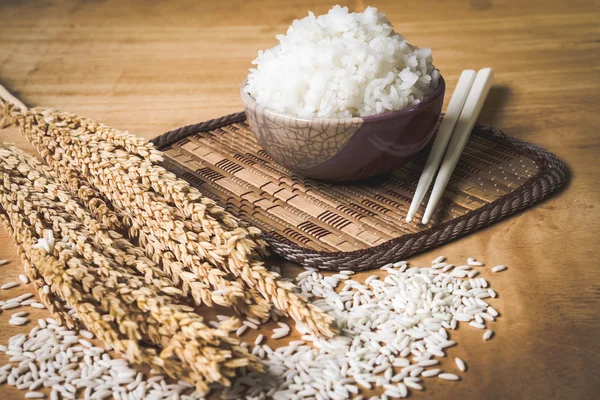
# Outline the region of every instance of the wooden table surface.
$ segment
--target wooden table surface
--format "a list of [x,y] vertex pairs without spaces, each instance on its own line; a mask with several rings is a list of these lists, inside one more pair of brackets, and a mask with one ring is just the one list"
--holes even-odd
[[[600,179],[600,117],[600,4],[596,1],[531,0],[374,1],[411,43],[432,48],[435,64],[448,81],[447,102],[462,68],[494,67],[497,80],[479,120],[503,129],[506,133],[543,146],[558,155],[569,167],[571,178],[566,190],[527,211],[477,233],[409,260],[426,264],[440,253],[459,263],[470,255],[484,260],[491,265],[505,263],[510,269],[499,274],[484,273],[501,296],[491,302],[503,315],[493,326],[497,336],[484,344],[479,330],[462,328],[452,335],[460,344],[449,351],[450,359],[458,355],[470,364],[461,382],[427,381],[426,390],[413,398],[517,399],[592,398],[600,387],[600,262],[598,258]],[[0,82],[28,104],[49,106],[75,112],[149,138],[169,129],[241,110],[238,88],[258,50],[275,45],[275,34],[283,32],[293,19],[305,16],[308,9],[321,14],[331,6],[329,1],[314,0],[309,2],[268,0],[208,1],[15,1],[0,1]],[[0,269],[0,283],[15,280],[22,267],[7,232],[0,231],[0,258],[13,261]],[[26,328],[8,327],[8,312],[0,313],[0,343]],[[0,131],[0,139],[32,150],[13,128]],[[0,386],[7,399],[22,398],[23,393],[6,386]],[[2,300],[31,289],[23,286],[0,294]],[[284,267],[287,274],[294,275],[300,268],[274,259]],[[364,1],[348,2],[352,10],[363,10]],[[445,361],[445,369],[454,370],[452,361]],[[33,319],[46,314],[32,311]]]

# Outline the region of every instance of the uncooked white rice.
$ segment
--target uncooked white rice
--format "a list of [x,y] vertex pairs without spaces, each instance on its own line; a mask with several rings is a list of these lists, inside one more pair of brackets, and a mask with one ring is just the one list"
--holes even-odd
[[431,369],[424,371],[422,374],[422,376],[427,377],[433,377],[440,373],[440,369]]
[[499,265],[492,268],[493,273],[494,272],[500,272],[506,269],[507,267],[504,265]]
[[[154,376],[147,377],[131,368],[125,359],[112,359],[104,349],[94,346],[86,340],[79,338],[76,331],[70,331],[65,327],[57,325],[53,318],[38,319],[38,325],[32,329],[28,335],[21,333],[9,338],[8,346],[0,345],[0,351],[11,357],[10,363],[0,367],[0,384],[6,383],[21,390],[28,390],[24,398],[45,398],[44,394],[37,390],[50,387],[50,399],[73,399],[78,398],[101,399],[111,398],[118,399],[142,399],[155,400],[170,399],[193,400],[200,399],[204,397],[187,383],[166,381],[162,375],[151,372]],[[80,331],[87,337],[94,336],[86,331]]]
[[484,263],[476,261],[474,258],[468,258],[467,263],[471,266],[484,266]]
[[457,357],[455,358],[455,362],[460,371],[465,372],[466,370],[466,366],[465,362],[461,359]]
[[19,286],[19,283],[17,282],[9,282],[7,283],[6,283],[1,286],[0,287],[1,290],[6,290]]
[[258,325],[255,323],[251,322],[248,320],[244,321],[243,320],[243,324],[249,328],[254,329],[254,330],[258,329]]
[[[452,264],[446,272],[434,267],[442,261],[425,268],[408,267],[406,262],[388,264],[381,268],[388,274],[382,277],[372,275],[364,280],[340,279],[338,274],[327,276],[315,270],[307,270],[299,274],[295,280],[301,293],[336,319],[342,334],[328,340],[313,336],[302,326],[297,324],[296,329],[302,336],[303,341],[293,341],[284,346],[273,349],[266,345],[255,344],[251,353],[262,358],[267,374],[248,373],[236,380],[233,387],[224,390],[224,399],[293,399],[297,398],[336,399],[354,398],[360,388],[369,389],[382,388],[384,394],[378,398],[402,398],[408,396],[408,390],[424,390],[423,378],[441,375],[439,379],[452,380],[460,379],[456,374],[444,373],[438,367],[440,357],[445,357],[447,349],[457,344],[450,337],[450,332],[458,327],[460,321],[485,325],[495,321],[483,294],[490,297],[481,278],[463,278],[452,275]],[[280,324],[273,332],[285,332],[284,325]]]
[[79,335],[83,337],[88,339],[92,339],[94,338],[94,334],[86,330],[80,330],[79,333]]
[[494,317],[497,317],[499,315],[498,311],[493,308],[492,306],[488,306],[487,309],[487,313],[488,313]]
[[440,256],[438,257],[432,261],[432,263],[433,265],[441,263],[445,261],[445,257],[444,256]]
[[29,313],[24,311],[22,312],[18,312],[14,314],[11,315],[11,318],[25,317],[28,316]]
[[12,317],[14,318],[10,318],[8,322],[9,322],[10,325],[19,326],[23,325],[29,322],[30,321],[26,318],[20,317]]
[[491,330],[486,330],[486,331],[483,335],[483,340],[484,340],[488,341],[487,340],[491,339],[492,335],[493,335],[493,331]]
[[437,375],[439,379],[440,378],[446,380],[453,380],[453,381],[461,379],[457,375],[450,373],[439,373],[441,374]]
[[244,334],[248,328],[248,326],[247,325],[243,325],[237,329],[236,332],[235,332],[238,337]]
[[421,102],[437,88],[439,81],[439,73],[432,64],[432,57],[430,48],[420,49],[407,43],[403,36],[395,32],[390,21],[374,7],[367,7],[363,13],[349,13],[347,7],[334,6],[327,14],[316,17],[311,11],[305,18],[293,22],[285,35],[277,35],[278,45],[266,51],[259,51],[258,56],[253,62],[257,67],[250,69],[246,89],[260,105],[281,112],[303,117],[332,117],[343,118],[355,116],[364,116],[402,109]]
[[[485,279],[458,277],[452,274],[453,265],[446,272],[433,266],[444,262],[439,262],[425,268],[409,267],[407,262],[386,265],[387,277],[370,276],[363,283],[350,278],[351,273],[342,273],[326,276],[315,270],[300,273],[295,279],[302,294],[335,318],[342,334],[328,340],[313,336],[301,325],[295,325],[303,338],[274,349],[263,343],[264,335],[258,334],[251,353],[262,358],[267,374],[244,372],[223,395],[225,399],[280,399],[309,397],[319,399],[359,398],[360,388],[382,388],[384,394],[380,398],[405,398],[410,390],[424,390],[423,378],[436,376],[446,380],[459,380],[458,375],[441,372],[438,357],[444,357],[448,348],[457,344],[450,337],[450,331],[456,329],[460,320],[483,328],[500,314],[484,300],[491,297]],[[146,378],[129,369],[125,360],[112,360],[102,349],[87,341],[94,335],[84,329],[78,333],[59,326],[53,318],[40,319],[28,336],[21,334],[10,339],[9,346],[0,346],[0,351],[10,351],[11,360],[20,364],[0,367],[0,381],[34,392],[48,382],[53,388],[50,398],[75,398],[69,389],[74,389],[90,398],[113,397],[117,399],[139,398],[160,399],[166,398],[197,399],[200,395],[184,384],[167,384],[161,376]],[[95,364],[106,362],[120,371],[125,370],[126,377],[108,385],[109,380],[115,380],[113,367],[103,372],[100,379],[72,378],[74,372],[100,368]],[[50,373],[39,358],[62,346],[66,349],[57,353],[56,357],[69,349],[78,362],[64,357],[58,370]],[[271,339],[288,336],[292,327],[280,321]],[[238,332],[241,336],[250,326],[267,321],[247,319]],[[34,301],[29,293],[10,300],[17,306],[26,301]],[[48,375],[42,383],[31,378],[34,370]],[[13,315],[11,320],[26,319],[21,311]],[[488,329],[483,335],[484,341],[491,337],[492,331]],[[464,362],[457,357],[456,362],[459,369]],[[280,314],[272,312],[271,319],[278,319]],[[37,355],[33,360],[27,357],[32,351]],[[220,315],[216,319],[223,321],[230,317]],[[54,336],[58,344],[47,343]],[[86,361],[86,355],[92,362],[92,368]],[[27,385],[22,384],[29,372]],[[139,390],[140,385],[146,389],[143,393]],[[84,389],[88,382],[92,388]],[[45,349],[38,352],[35,346]]]

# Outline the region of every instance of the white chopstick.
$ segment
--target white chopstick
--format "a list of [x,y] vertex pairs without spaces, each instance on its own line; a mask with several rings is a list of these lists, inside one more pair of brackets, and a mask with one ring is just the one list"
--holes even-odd
[[406,219],[407,222],[411,222],[415,215],[437,171],[452,134],[471,88],[476,75],[476,70],[464,70],[461,74],[454,92],[453,93],[441,124],[424,169],[421,175],[411,204]]
[[428,223],[438,203],[465,146],[486,98],[493,81],[493,72],[491,68],[485,68],[478,71],[471,89],[463,107],[439,171],[425,212],[422,219],[423,225]]

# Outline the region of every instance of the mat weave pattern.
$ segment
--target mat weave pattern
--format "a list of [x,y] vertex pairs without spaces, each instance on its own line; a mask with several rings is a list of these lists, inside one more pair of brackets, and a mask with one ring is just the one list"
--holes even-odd
[[388,262],[396,261],[472,232],[533,205],[563,186],[567,179],[566,167],[553,154],[535,145],[507,136],[498,130],[487,126],[476,126],[430,224],[420,225],[421,213],[409,224],[404,219],[430,148],[426,148],[412,161],[388,175],[350,184],[328,183],[299,177],[275,163],[258,144],[245,121],[244,112],[169,131],[151,141],[165,153],[165,167],[192,184],[239,218],[262,229],[274,253],[305,266],[330,270],[361,270],[378,267]]

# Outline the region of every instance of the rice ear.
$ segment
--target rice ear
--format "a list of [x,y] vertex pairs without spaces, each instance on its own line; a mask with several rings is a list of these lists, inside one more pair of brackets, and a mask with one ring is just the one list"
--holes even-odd
[[[143,145],[142,140],[132,135],[75,115],[42,108],[20,110],[10,104],[7,111],[12,121],[28,139],[58,176],[73,176],[72,166],[77,166],[77,175],[69,183],[80,190],[89,187],[91,191],[86,192],[88,208],[113,209],[117,215],[126,215],[133,233],[137,233],[150,257],[162,263],[164,270],[177,282],[181,282],[183,290],[197,290],[195,300],[225,305],[259,318],[266,316],[271,303],[315,333],[331,337],[334,333],[330,317],[316,307],[308,305],[305,299],[293,293],[293,285],[280,280],[279,275],[265,269],[259,259],[266,253],[266,244],[260,237],[259,229],[244,227],[238,220],[188,184],[156,163],[161,154],[150,144]],[[194,285],[200,280],[211,288],[210,294],[201,285]],[[96,199],[101,195],[99,202],[91,207],[89,199]],[[267,302],[260,301],[254,294],[259,293]]]

